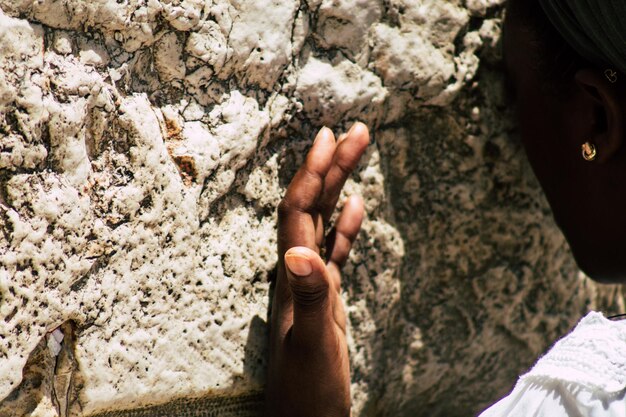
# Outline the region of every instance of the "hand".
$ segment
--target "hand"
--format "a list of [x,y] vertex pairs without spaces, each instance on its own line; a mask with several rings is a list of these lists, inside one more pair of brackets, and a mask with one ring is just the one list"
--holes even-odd
[[[271,314],[270,351],[267,394],[271,417],[342,417],[350,415],[350,377],[348,353],[345,333],[346,320],[340,293],[340,269],[346,261],[363,219],[364,207],[361,197],[355,196],[348,199],[333,228],[324,243],[324,229],[334,210],[344,183],[357,164],[369,143],[368,129],[363,123],[355,123],[347,135],[336,141],[332,132],[328,127],[320,130],[304,164],[295,175],[278,209],[278,273]],[[319,255],[324,244],[326,260]]]

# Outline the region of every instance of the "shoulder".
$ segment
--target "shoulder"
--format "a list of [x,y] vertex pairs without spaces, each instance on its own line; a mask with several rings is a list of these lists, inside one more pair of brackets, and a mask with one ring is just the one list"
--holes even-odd
[[555,343],[547,353],[541,357],[530,371],[521,377],[511,394],[484,412],[481,417],[507,416],[511,417],[532,415],[537,416],[575,416],[626,417],[626,321],[612,321],[604,317],[601,313],[591,312],[580,321],[573,331]]
[[611,321],[598,312],[591,312],[581,320],[572,332],[557,342],[536,364],[529,372],[521,377],[520,381],[532,382],[538,380],[551,379],[567,383],[573,383],[594,391],[600,391],[610,393],[621,392],[626,386],[626,321]]

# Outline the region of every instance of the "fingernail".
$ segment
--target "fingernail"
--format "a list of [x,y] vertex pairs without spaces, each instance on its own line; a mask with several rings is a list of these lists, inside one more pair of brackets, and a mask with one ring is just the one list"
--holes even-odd
[[285,255],[285,262],[290,271],[294,274],[300,276],[309,276],[312,272],[312,266],[310,262],[307,258],[297,255]]
[[323,126],[318,132],[313,143],[314,144],[322,137],[326,129],[329,129],[325,126]]

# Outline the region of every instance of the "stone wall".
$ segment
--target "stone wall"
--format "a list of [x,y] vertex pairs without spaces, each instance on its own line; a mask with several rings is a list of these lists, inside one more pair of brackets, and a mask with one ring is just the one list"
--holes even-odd
[[345,195],[360,193],[366,201],[367,218],[345,271],[344,292],[348,312],[355,416],[470,416],[509,390],[518,375],[556,338],[564,333],[590,308],[616,312],[624,310],[620,287],[598,287],[578,273],[516,140],[510,106],[502,94],[499,43],[503,0],[0,0],[0,322],[0,416],[54,416],[259,415],[267,354],[267,315],[271,280],[276,262],[275,243],[276,207],[318,129],[324,124],[341,133],[355,120],[363,120],[372,130],[372,145],[345,189]]

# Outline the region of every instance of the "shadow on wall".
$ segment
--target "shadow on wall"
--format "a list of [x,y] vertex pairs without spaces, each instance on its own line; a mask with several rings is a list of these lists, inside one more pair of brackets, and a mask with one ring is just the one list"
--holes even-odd
[[614,311],[614,288],[598,289],[595,298],[589,296],[588,280],[582,279],[530,168],[515,133],[511,108],[501,95],[501,75],[487,64],[482,64],[473,87],[466,88],[449,109],[421,108],[396,126],[381,129],[376,136],[385,186],[385,204],[379,214],[398,232],[404,251],[393,251],[394,244],[366,223],[354,249],[358,254],[346,269],[348,304],[367,306],[368,318],[349,309],[353,335],[359,346],[353,348],[353,382],[370,387],[366,400],[357,399],[360,416],[466,417],[477,414],[510,391],[518,378],[552,342],[566,333],[590,307]]
[[75,357],[76,325],[73,321],[67,321],[52,332],[48,333],[44,336],[30,355],[22,372],[22,381],[0,404],[0,416],[23,416],[37,414],[37,409],[41,407],[54,409],[59,417],[66,417],[74,414],[72,408],[76,401],[82,383],[78,371],[78,364]]

